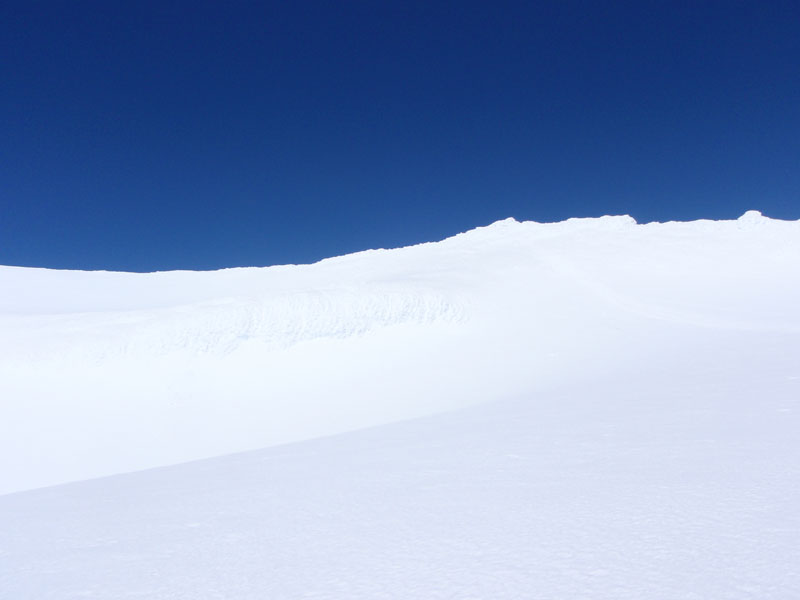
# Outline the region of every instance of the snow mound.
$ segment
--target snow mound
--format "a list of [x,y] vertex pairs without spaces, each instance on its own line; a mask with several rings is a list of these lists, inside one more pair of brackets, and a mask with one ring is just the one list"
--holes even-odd
[[737,220],[742,223],[755,222],[763,222],[765,218],[760,211],[754,210],[748,210]]

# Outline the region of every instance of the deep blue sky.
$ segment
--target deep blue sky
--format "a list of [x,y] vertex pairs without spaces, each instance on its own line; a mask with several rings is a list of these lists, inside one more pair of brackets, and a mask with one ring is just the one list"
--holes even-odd
[[777,218],[800,219],[800,2],[673,1],[587,2],[271,2],[41,2],[3,2],[0,13],[0,264],[65,268],[139,270],[198,269],[311,261],[356,250],[431,241],[505,217],[549,221],[570,217],[629,213],[640,221],[736,217],[751,207]]

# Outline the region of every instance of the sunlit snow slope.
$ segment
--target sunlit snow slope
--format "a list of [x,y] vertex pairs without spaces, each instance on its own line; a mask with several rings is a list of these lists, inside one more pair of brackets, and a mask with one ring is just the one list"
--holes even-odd
[[152,467],[335,433],[497,399],[529,396],[613,370],[658,366],[660,346],[654,336],[691,326],[699,341],[714,331],[795,334],[800,330],[800,223],[773,221],[751,212],[737,221],[637,225],[629,216],[571,220],[555,224],[503,221],[440,242],[387,251],[369,251],[302,266],[143,274],[63,271],[0,267],[0,493]]
[[800,598],[800,222],[776,222],[751,211],[737,221],[637,225],[628,217],[573,220],[556,224],[501,222],[434,244],[351,255],[304,266],[145,274],[68,272],[0,267],[0,493],[158,466],[152,469],[0,496],[0,597],[48,599],[450,599],[558,599]]

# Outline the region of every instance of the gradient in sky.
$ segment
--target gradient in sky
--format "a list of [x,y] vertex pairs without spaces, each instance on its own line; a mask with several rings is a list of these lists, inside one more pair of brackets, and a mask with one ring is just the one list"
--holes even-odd
[[0,264],[65,268],[131,270],[197,269],[304,262],[372,247],[389,247],[434,240],[506,217],[542,221],[627,212],[640,221],[733,218],[754,207],[775,218],[800,219],[800,5],[796,2],[386,2],[25,2],[3,2],[0,21]]

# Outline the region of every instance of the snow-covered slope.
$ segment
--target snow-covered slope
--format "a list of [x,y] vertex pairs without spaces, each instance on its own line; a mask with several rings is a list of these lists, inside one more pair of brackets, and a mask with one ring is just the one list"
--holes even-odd
[[800,440],[800,222],[779,222],[749,212],[737,221],[637,225],[628,217],[570,220],[556,225],[505,221],[436,243],[388,251],[371,251],[301,266],[146,274],[64,272],[6,267],[0,270],[0,488],[5,492],[258,448],[262,450],[2,496],[0,502],[0,595],[12,598],[676,598],[800,598]]
[[649,363],[654,346],[641,332],[685,323],[707,329],[795,332],[800,330],[800,224],[768,220],[750,212],[738,221],[636,225],[628,216],[572,220],[555,224],[520,223],[508,220],[436,243],[388,251],[370,251],[302,266],[143,274],[0,268],[0,392],[3,414],[0,424],[0,493],[168,464],[329,434],[538,390],[625,364]]
[[422,419],[248,453],[0,497],[0,588],[2,597],[47,600],[148,598],[153,600],[234,598],[244,600],[349,599],[472,599],[495,600],[589,598],[596,600],[665,600],[699,598],[781,600],[800,597],[800,442],[800,376],[797,334],[709,331],[702,334],[679,325],[671,334],[651,329],[651,343],[662,347],[649,367],[622,364],[608,374],[541,392]]

